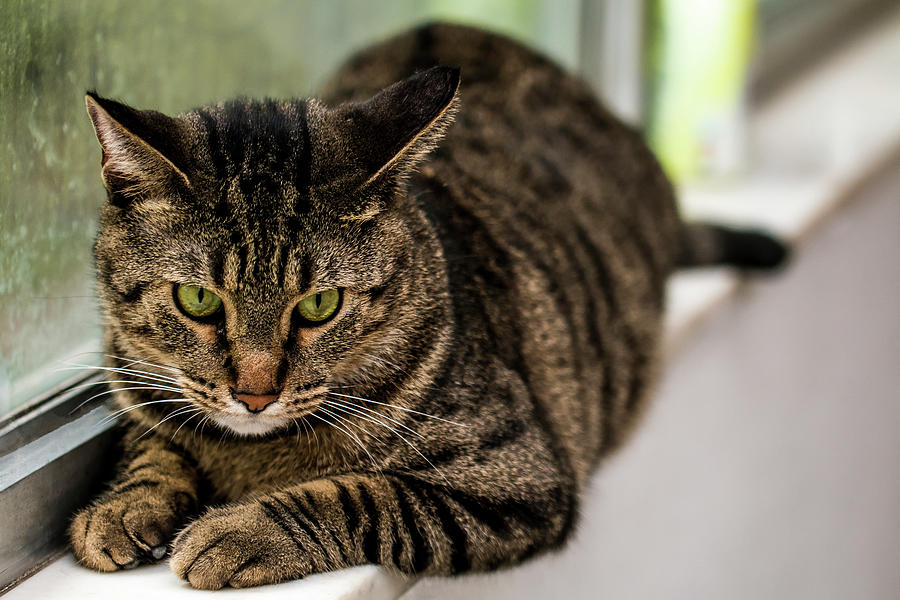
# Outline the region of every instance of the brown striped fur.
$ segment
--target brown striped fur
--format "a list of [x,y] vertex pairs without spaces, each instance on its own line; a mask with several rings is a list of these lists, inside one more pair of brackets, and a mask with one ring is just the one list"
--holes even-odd
[[[574,527],[581,489],[600,459],[624,440],[647,393],[658,343],[665,280],[685,252],[686,232],[676,212],[672,189],[640,137],[599,105],[584,84],[542,57],[502,37],[458,26],[436,25],[417,29],[364,51],[346,64],[317,101],[235,101],[170,118],[89,95],[88,106],[104,150],[104,180],[110,192],[95,250],[107,331],[108,364],[144,383],[161,383],[170,390],[127,390],[121,382],[114,403],[124,409],[148,401],[187,398],[137,407],[123,414],[129,429],[122,471],[110,489],[76,517],[71,528],[72,548],[85,566],[108,571],[160,558],[169,547],[174,573],[200,588],[265,584],[370,562],[408,573],[444,575],[510,566],[564,543]],[[172,283],[198,283],[225,298],[225,315],[216,323],[195,323],[178,312],[172,301]],[[320,328],[297,327],[290,308],[301,296],[321,287],[339,287],[345,292],[339,316]],[[259,414],[244,414],[232,396],[239,377],[255,378],[279,389],[280,400]]]

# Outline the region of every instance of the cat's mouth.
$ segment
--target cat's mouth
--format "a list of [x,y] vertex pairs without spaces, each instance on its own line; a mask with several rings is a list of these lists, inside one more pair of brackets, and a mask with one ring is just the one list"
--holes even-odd
[[284,416],[257,414],[246,414],[236,415],[220,412],[212,416],[212,421],[223,428],[243,436],[258,436],[265,435],[286,427],[292,423],[292,419]]
[[293,425],[301,419],[317,409],[324,395],[320,394],[315,396],[311,396],[298,401],[278,399],[268,404],[263,410],[255,412],[247,409],[243,402],[238,401],[230,403],[212,416],[212,420],[221,427],[243,436],[262,436]]
[[[306,387],[302,392],[285,390],[279,393],[261,394],[249,394],[227,390],[214,400],[215,408],[210,411],[210,420],[221,428],[243,436],[263,436],[293,425],[301,419],[316,410],[328,393],[326,386],[320,385],[313,388]],[[185,385],[186,390],[205,397],[203,403],[209,411],[210,394],[201,392],[195,386]]]

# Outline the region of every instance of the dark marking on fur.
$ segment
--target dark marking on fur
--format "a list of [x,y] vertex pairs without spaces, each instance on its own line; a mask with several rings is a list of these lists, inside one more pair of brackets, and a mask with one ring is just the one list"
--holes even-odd
[[154,480],[140,480],[138,481],[130,482],[115,488],[113,492],[122,494],[135,489],[142,488],[154,488],[159,486],[161,482]]

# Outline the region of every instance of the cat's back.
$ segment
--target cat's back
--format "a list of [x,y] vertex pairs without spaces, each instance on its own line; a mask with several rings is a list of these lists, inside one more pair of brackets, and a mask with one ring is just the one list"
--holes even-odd
[[360,52],[337,73],[323,98],[332,102],[364,99],[396,80],[437,64],[461,68],[460,109],[446,137],[409,185],[440,229],[464,337],[493,355],[519,376],[547,411],[547,419],[572,456],[578,475],[584,477],[596,458],[619,441],[643,394],[657,343],[664,282],[673,267],[680,228],[670,185],[638,134],[605,110],[585,84],[537,53],[505,37],[462,26],[435,24],[416,29]]
[[592,231],[600,227],[621,237],[649,229],[647,264],[663,277],[670,270],[680,228],[670,185],[640,135],[605,109],[585,84],[534,50],[503,36],[471,27],[439,23],[422,26],[368,48],[354,56],[335,74],[322,96],[328,102],[366,99],[391,83],[438,64],[461,68],[460,109],[453,124],[424,173],[438,174],[443,183],[453,188],[462,180],[480,182],[481,192],[494,198],[489,202],[502,213],[509,210],[544,221],[550,219],[571,228],[576,225],[572,213],[584,214]]

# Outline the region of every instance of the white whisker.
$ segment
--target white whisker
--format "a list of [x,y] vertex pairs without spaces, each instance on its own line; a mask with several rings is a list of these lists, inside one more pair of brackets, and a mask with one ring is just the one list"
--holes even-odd
[[198,424],[195,428],[195,433],[199,427],[199,434],[202,438],[203,436],[206,424],[212,419],[212,413],[208,413]]
[[360,447],[368,456],[373,465],[381,474],[381,469],[380,469],[369,451],[358,437],[357,435],[335,423],[333,423],[325,419],[316,413],[310,413],[310,416],[314,417],[320,420],[345,434],[357,443]]
[[[78,404],[69,414],[73,413],[89,402],[99,397],[117,392],[117,391],[130,390],[135,389],[140,390],[144,389],[160,391],[170,391],[179,392],[183,391],[179,389],[169,390],[157,387],[139,386],[130,387],[115,389],[111,389],[92,396]],[[119,383],[144,383],[146,382],[141,382],[119,381]],[[169,401],[168,399],[163,401]]]
[[371,403],[394,408],[407,412],[419,415],[457,426],[464,427],[469,427],[467,425],[439,417],[415,410],[393,404],[376,401],[351,395],[336,393],[338,392],[329,392],[332,394],[340,397],[349,398]]
[[[165,391],[182,392],[181,388],[173,388],[165,387],[145,381],[125,380],[99,380],[101,381],[88,382],[74,386],[70,389],[74,390],[113,383],[139,384],[142,386],[149,386],[145,389],[151,389]],[[95,398],[119,390],[110,389],[98,395],[92,396],[81,402],[71,410],[69,414],[73,413]]]
[[[112,419],[116,418],[145,406],[142,402],[141,404],[136,404],[132,406],[127,406],[118,410],[110,415],[107,419]],[[177,409],[180,410],[183,408],[189,408],[184,406]],[[186,400],[185,403],[190,402],[190,400]]]
[[[101,381],[84,383],[73,387],[72,390],[80,389],[103,384],[121,383],[128,384],[138,384],[146,386],[146,389],[155,389],[163,391],[183,392],[182,388],[178,387],[164,385],[147,381],[131,380],[103,380]],[[111,388],[111,391],[118,391]],[[118,390],[124,389],[126,388],[118,388]]]
[[159,421],[153,426],[146,431],[135,440],[139,440],[153,431],[163,424],[165,422],[177,416],[198,411],[202,411],[202,409],[192,406],[188,406],[177,409]]
[[301,433],[300,425],[297,419],[291,419],[294,424],[297,431],[296,442],[297,445],[301,444],[300,443]]
[[[445,481],[449,485],[449,481],[443,473],[413,444],[404,437],[404,436],[394,429],[382,422],[374,422],[389,430],[396,435],[412,449],[434,469]],[[338,407],[330,404],[328,405],[337,410],[342,410]],[[347,409],[343,409],[343,412],[347,413]],[[324,403],[328,403],[327,399]],[[424,439],[424,436],[419,436]]]
[[339,415],[320,405],[317,410],[337,419],[342,423],[345,423],[358,429],[369,438],[377,440],[380,438],[358,424],[351,421],[345,417]]
[[364,413],[359,411],[365,411],[365,413],[370,413],[394,423],[412,434],[424,439],[424,436],[407,426],[401,422],[375,410],[349,402],[332,399],[330,400],[326,400],[325,402],[332,406],[338,405],[359,413],[361,417]]
[[128,406],[117,410],[113,412],[102,420],[101,423],[109,420],[113,420],[118,417],[134,410],[151,404],[168,403],[192,403],[191,399],[181,398],[179,399],[170,399],[150,401]]
[[[133,390],[143,390],[166,391],[183,393],[183,390],[176,388],[167,388],[155,386],[149,386],[144,385],[140,386],[133,386],[121,388],[111,389],[105,391],[94,395],[83,402],[86,403],[96,398],[106,395],[122,391]],[[124,381],[115,381],[109,383],[136,383],[138,382]]]
[[105,354],[106,357],[125,362],[130,362],[130,364],[141,364],[174,372],[180,375],[182,374],[180,370],[175,368],[157,364],[147,361],[142,360],[123,357],[107,354]]
[[315,439],[316,443],[316,447],[317,453],[319,450],[319,439],[314,425],[309,424],[306,420],[306,415],[300,417],[300,419],[305,428],[309,429]]
[[395,431],[391,427],[384,422],[373,417],[347,407],[335,404],[331,401],[325,400],[321,404],[346,415],[357,418],[367,422],[378,425],[391,431]]
[[77,363],[63,363],[69,366],[57,369],[57,371],[86,370],[86,369],[97,370],[101,370],[115,373],[132,375],[138,377],[151,380],[175,384],[178,379],[171,377],[137,369],[131,369],[120,367],[110,367],[99,365],[85,365]]
[[175,431],[170,439],[170,442],[174,441],[176,436],[180,430],[182,428],[192,419],[200,414],[203,414],[204,410],[202,409],[198,409],[198,412],[193,413],[193,414],[183,421]]

